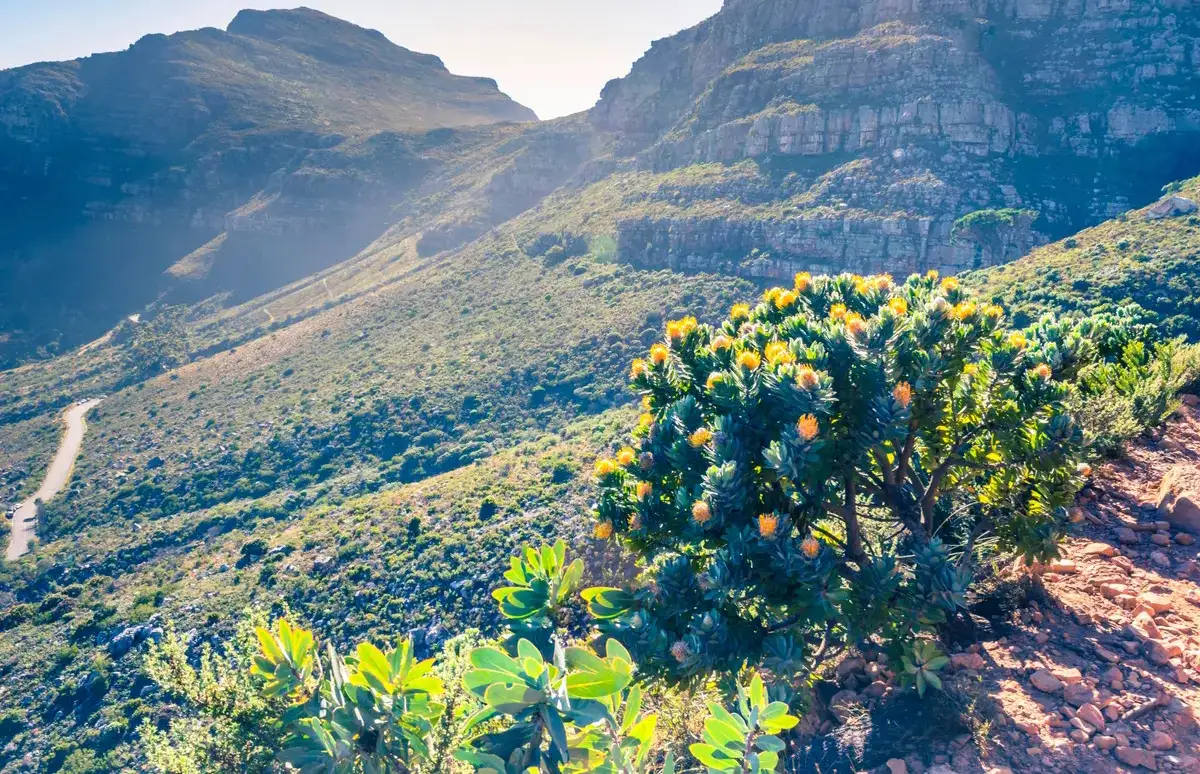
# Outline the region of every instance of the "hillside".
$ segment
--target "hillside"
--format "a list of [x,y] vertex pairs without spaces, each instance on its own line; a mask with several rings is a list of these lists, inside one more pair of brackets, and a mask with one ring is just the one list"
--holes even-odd
[[1200,340],[1200,209],[1188,211],[1200,201],[1200,177],[1168,186],[1163,198],[1152,206],[1130,212],[1064,240],[1040,248],[1009,265],[969,275],[968,280],[989,296],[1032,318],[1048,309],[1085,313],[1108,310],[1129,302],[1136,303],[1171,336],[1187,336],[1193,341]]
[[[398,47],[380,35],[311,10],[243,12],[225,30],[209,29],[143,38],[125,51],[0,72],[0,195],[6,204],[0,214],[0,294],[0,366],[46,343],[67,349],[91,339],[157,297],[161,271],[226,231],[227,214],[245,207],[283,168],[303,168],[306,155],[383,132],[422,133],[439,128],[537,120],[535,115],[500,92],[493,80],[452,75],[438,58]],[[384,229],[378,226],[362,242],[326,258],[327,264],[350,256]],[[394,174],[413,176],[421,166],[414,161]],[[321,191],[321,178],[310,175],[308,192]],[[323,196],[338,184],[329,174]]]

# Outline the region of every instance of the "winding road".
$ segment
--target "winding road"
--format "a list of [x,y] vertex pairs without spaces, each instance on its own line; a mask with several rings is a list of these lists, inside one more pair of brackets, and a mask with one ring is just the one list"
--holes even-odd
[[73,406],[63,416],[67,431],[39,489],[35,495],[20,505],[11,520],[12,530],[6,556],[7,560],[11,561],[19,558],[28,552],[37,517],[37,501],[47,502],[60,492],[67,482],[81,447],[86,428],[85,415],[99,403],[99,399],[95,399]]

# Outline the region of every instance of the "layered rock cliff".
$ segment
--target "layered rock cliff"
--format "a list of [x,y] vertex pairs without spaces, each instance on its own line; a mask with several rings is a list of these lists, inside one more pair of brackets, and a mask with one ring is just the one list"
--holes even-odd
[[[684,213],[661,219],[627,211],[615,215],[622,257],[635,264],[699,268],[734,267],[740,274],[785,273],[795,268],[903,271],[931,267],[956,271],[1011,260],[1047,238],[1062,236],[1155,199],[1162,184],[1200,172],[1200,11],[1193,2],[1142,0],[1103,3],[1075,0],[728,0],[720,13],[700,25],[654,45],[626,78],[610,83],[591,115],[596,125],[620,135],[619,153],[628,167],[657,174],[710,162],[731,166],[750,159],[760,171],[750,185],[738,174],[713,199],[737,203],[774,185],[782,215],[742,217],[734,204],[728,217]],[[1040,216],[980,242],[953,227],[959,217],[986,210],[1033,210]],[[751,249],[767,254],[767,260],[740,261]]]

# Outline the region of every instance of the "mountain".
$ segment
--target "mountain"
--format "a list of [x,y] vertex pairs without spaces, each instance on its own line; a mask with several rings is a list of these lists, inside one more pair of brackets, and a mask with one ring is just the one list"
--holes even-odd
[[[0,72],[0,234],[0,337],[0,361],[60,338],[62,347],[83,343],[156,298],[164,270],[226,231],[227,214],[254,208],[256,195],[283,173],[305,167],[305,158],[381,132],[423,134],[435,129],[537,120],[535,115],[500,92],[492,79],[453,76],[437,58],[398,47],[381,35],[315,11],[300,9],[292,11],[241,11],[226,30],[209,29],[143,38],[126,51]],[[415,155],[393,172],[400,177],[418,175],[422,163]],[[324,265],[349,256],[379,234],[378,230],[343,253],[333,252]],[[306,190],[336,189],[337,182],[312,175]]]

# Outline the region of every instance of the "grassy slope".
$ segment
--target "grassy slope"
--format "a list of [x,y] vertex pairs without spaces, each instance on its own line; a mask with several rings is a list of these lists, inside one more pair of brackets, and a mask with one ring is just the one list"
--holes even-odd
[[[1026,257],[1005,266],[971,274],[967,280],[985,294],[1032,318],[1049,309],[1088,312],[1103,310],[1128,301],[1137,302],[1159,320],[1168,333],[1200,340],[1200,216],[1195,215],[1154,221],[1146,220],[1146,209],[1131,212],[1062,241],[1037,249]],[[1177,194],[1200,202],[1200,178],[1195,178],[1181,184]]]

